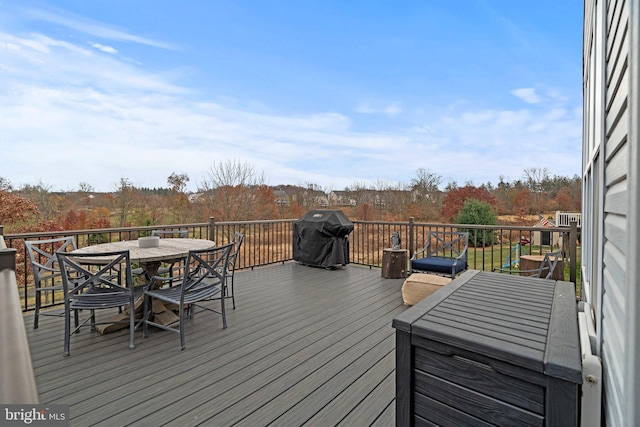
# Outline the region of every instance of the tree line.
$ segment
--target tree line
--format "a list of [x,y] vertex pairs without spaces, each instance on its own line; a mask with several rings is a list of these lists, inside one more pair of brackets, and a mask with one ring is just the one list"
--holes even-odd
[[410,182],[393,184],[378,180],[374,185],[357,182],[339,191],[327,189],[315,184],[268,186],[263,173],[258,173],[250,164],[234,160],[213,164],[196,192],[187,192],[188,174],[173,173],[168,177],[166,187],[152,189],[135,187],[128,178],[121,178],[111,192],[95,192],[88,182],[80,182],[77,190],[62,192],[51,191],[51,186],[41,182],[14,188],[8,178],[0,176],[0,225],[5,225],[5,232],[26,232],[192,223],[206,222],[210,216],[219,221],[238,221],[299,218],[309,209],[324,208],[342,209],[351,219],[397,221],[413,217],[418,221],[439,222],[453,222],[467,200],[476,200],[487,204],[496,215],[513,217],[512,221],[523,221],[530,215],[560,211],[579,212],[581,208],[581,181],[579,177],[551,176],[546,169],[530,168],[524,170],[521,178],[510,181],[501,176],[497,184],[487,183],[475,185],[470,181],[460,185],[453,180],[443,185],[443,177],[426,169],[418,169]]

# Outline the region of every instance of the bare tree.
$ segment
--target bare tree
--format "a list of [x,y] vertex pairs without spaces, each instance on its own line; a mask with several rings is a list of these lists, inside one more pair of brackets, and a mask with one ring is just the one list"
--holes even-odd
[[207,208],[209,214],[223,220],[251,220],[257,212],[257,192],[265,183],[264,173],[258,174],[250,163],[233,160],[229,160],[225,162],[214,163],[207,175],[199,186],[199,190],[202,194],[201,201]]
[[412,190],[420,197],[425,198],[438,193],[442,181],[442,177],[423,168],[419,168],[416,172],[416,176],[411,181]]
[[393,184],[378,180],[376,183],[376,189],[378,193],[379,207],[384,219],[389,220],[396,220],[404,217],[412,198],[411,190],[408,185],[403,183]]
[[212,189],[226,186],[231,187],[243,186],[248,187],[256,185],[261,185],[265,182],[264,174],[257,174],[254,168],[247,162],[241,162],[234,159],[224,162],[214,163],[209,170],[207,175],[202,184],[202,188]]
[[13,188],[10,180],[3,177],[0,177],[0,191],[12,191]]
[[56,218],[59,212],[59,201],[51,193],[51,185],[46,184],[41,181],[34,185],[25,184],[20,190],[23,195],[33,201],[37,205],[41,219],[49,220]]
[[94,190],[93,186],[86,182],[80,182],[79,185],[79,189],[78,191],[82,193],[90,193],[94,191]]
[[549,180],[548,168],[538,168],[532,167],[524,170],[525,183],[529,189],[533,197],[533,209],[538,212],[541,210],[543,192],[542,192],[544,183]]
[[419,168],[416,172],[416,176],[411,181],[411,188],[415,198],[413,212],[417,213],[424,220],[432,220],[436,219],[442,207],[443,197],[442,193],[439,189],[443,179],[440,175],[431,172],[423,168]]
[[129,179],[122,177],[116,187],[115,196],[115,200],[118,222],[119,227],[124,227],[127,225],[127,221],[133,207],[135,198],[135,188]]

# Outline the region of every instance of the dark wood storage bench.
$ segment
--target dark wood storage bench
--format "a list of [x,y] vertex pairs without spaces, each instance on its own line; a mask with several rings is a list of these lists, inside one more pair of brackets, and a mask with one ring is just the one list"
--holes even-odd
[[396,328],[396,425],[483,426],[493,425],[516,426],[578,426],[581,365],[575,292],[573,283],[470,270],[395,318],[392,325]]

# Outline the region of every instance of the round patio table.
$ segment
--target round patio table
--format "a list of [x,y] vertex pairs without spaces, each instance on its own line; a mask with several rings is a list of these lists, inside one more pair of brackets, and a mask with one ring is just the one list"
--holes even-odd
[[[87,254],[105,252],[129,250],[131,263],[137,263],[147,272],[149,277],[158,275],[158,270],[162,262],[166,262],[170,263],[187,257],[189,250],[209,249],[215,247],[215,242],[204,239],[170,238],[160,238],[158,247],[152,247],[140,248],[137,240],[121,241],[101,244],[89,246],[74,250],[72,253],[80,253]],[[85,258],[84,261],[88,263],[103,264],[108,261],[103,258],[97,257],[95,258]]]
[[[214,241],[203,239],[171,238],[159,238],[159,247],[140,247],[137,240],[113,242],[89,246],[77,249],[71,252],[87,254],[96,253],[128,250],[130,254],[130,260],[139,264],[141,268],[147,272],[147,277],[141,275],[138,279],[142,285],[147,283],[147,279],[158,275],[158,270],[162,262],[172,263],[186,258],[190,250],[210,249],[216,246]],[[175,322],[177,316],[161,302],[156,301],[152,310],[152,315],[157,323],[168,324]],[[106,333],[122,328],[120,321],[124,318],[122,313],[111,320],[115,323],[105,325],[101,325],[97,328],[100,333]],[[110,261],[104,257],[83,258],[83,263],[99,265],[106,264]],[[136,304],[135,310],[142,315],[142,300]]]

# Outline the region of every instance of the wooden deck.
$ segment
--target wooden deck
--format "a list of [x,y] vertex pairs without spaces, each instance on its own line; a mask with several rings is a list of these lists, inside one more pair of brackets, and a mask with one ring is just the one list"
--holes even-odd
[[72,337],[70,357],[63,358],[63,323],[61,318],[43,317],[38,330],[32,330],[32,312],[24,315],[41,404],[70,404],[71,426],[169,425],[174,426],[264,426],[268,425],[299,426],[303,425],[390,426],[395,424],[395,331],[391,325],[393,317],[405,310],[401,295],[402,279],[382,279],[380,270],[351,265],[335,270],[307,267],[294,262],[236,273],[236,310],[228,309],[228,328],[223,331],[220,316],[205,311],[189,322],[186,332],[186,351],[180,351],[178,334],[154,329],[147,340],[137,331],[135,350],[128,350],[127,333],[120,331],[102,336],[87,329]]

